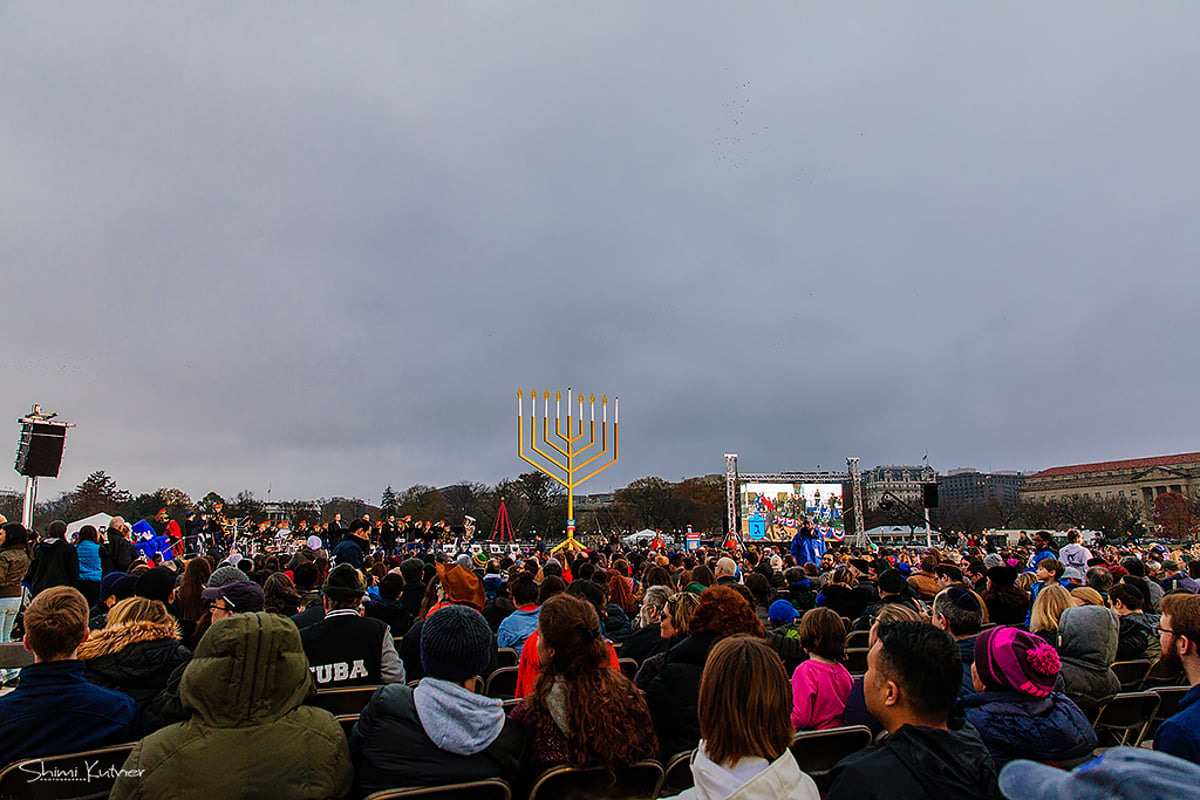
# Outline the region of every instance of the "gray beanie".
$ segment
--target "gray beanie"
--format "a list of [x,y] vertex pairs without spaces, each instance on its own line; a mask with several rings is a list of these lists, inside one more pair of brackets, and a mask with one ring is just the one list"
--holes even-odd
[[989,569],[995,567],[1004,566],[1004,559],[999,553],[990,553],[984,556],[983,562],[984,566]]
[[466,606],[452,605],[436,611],[424,620],[420,637],[420,654],[422,667],[429,677],[450,681],[460,682],[481,674],[491,662],[492,638],[491,628],[480,612]]
[[230,584],[237,581],[248,581],[249,577],[240,569],[236,567],[227,565],[217,568],[211,575],[206,585],[208,588],[223,586]]

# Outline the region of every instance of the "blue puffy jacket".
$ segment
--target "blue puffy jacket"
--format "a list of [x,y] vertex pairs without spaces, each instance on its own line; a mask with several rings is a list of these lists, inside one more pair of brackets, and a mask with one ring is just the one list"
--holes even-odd
[[1055,692],[1047,697],[1040,698],[1013,691],[987,691],[959,697],[959,706],[966,718],[979,732],[993,757],[997,770],[1010,761],[1017,759],[1029,759],[1037,761],[1066,761],[1089,755],[1098,743],[1097,736],[1085,715],[1065,694]]

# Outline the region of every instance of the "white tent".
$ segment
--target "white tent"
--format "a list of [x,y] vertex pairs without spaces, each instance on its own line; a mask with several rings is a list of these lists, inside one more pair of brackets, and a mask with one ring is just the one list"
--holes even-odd
[[[866,531],[867,536],[872,539],[881,538],[924,539],[926,530],[922,527],[912,528],[908,526],[877,526]],[[940,537],[940,532],[935,529],[930,532],[933,537]],[[852,539],[852,535],[847,535],[847,541]]]
[[626,546],[634,546],[640,544],[649,544],[659,535],[654,531],[647,528],[625,537],[622,541]]
[[75,535],[84,525],[93,525],[100,531],[107,527],[113,516],[105,513],[101,512],[80,520],[72,522],[67,526],[67,535]]

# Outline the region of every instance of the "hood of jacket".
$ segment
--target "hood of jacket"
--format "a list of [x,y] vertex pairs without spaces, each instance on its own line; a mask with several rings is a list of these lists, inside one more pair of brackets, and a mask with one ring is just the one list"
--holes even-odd
[[972,797],[987,798],[995,796],[997,774],[987,748],[977,730],[968,723],[949,730],[906,725],[884,739],[880,746],[890,750],[918,783],[926,788],[930,797]]
[[78,650],[78,658],[85,661],[106,655],[116,654],[133,644],[161,640],[170,640],[177,645],[180,637],[178,622],[163,623],[144,620],[137,620],[94,631]]
[[1061,660],[1087,669],[1106,670],[1115,662],[1118,643],[1119,623],[1115,614],[1109,609],[1097,606],[1070,607],[1061,614],[1059,629],[1059,652]]
[[490,746],[502,732],[505,722],[502,700],[484,696],[468,690],[456,683],[425,677],[413,691],[413,700],[420,723],[427,736],[441,749],[463,756],[475,755]]
[[184,673],[180,686],[180,698],[185,707],[194,711],[205,724],[215,727],[245,727],[279,719],[302,704],[313,686],[308,663],[297,627],[290,619],[266,612],[239,614],[220,620],[211,626],[201,640],[194,656]]
[[[702,740],[691,766],[695,784],[692,796],[698,800],[775,800],[779,798],[819,798],[815,783],[800,770],[790,751],[785,751],[780,757],[769,763],[764,759],[743,759],[732,771],[708,758]],[[747,780],[746,775],[753,773]]]

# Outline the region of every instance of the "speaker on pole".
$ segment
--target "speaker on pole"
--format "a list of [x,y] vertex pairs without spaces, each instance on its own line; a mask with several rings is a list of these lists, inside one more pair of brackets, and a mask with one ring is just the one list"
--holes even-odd
[[18,473],[27,477],[57,477],[60,469],[65,441],[66,425],[46,423],[23,422],[16,458],[15,468]]
[[922,484],[923,494],[923,504],[925,509],[934,509],[938,507],[938,485],[934,482],[927,482]]

